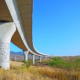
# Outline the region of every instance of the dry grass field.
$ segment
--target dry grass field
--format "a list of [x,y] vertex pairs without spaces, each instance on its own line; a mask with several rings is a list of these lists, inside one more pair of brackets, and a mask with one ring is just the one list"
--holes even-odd
[[11,66],[18,67],[22,67],[22,66],[24,63],[23,62],[11,61],[10,62]]
[[[11,69],[6,71],[2,69],[0,69],[0,80],[80,80],[80,58],[71,58],[67,59],[69,58],[63,58],[60,62],[60,59],[56,58],[52,59],[50,59],[42,60],[42,63],[41,64],[37,62],[36,63],[34,66],[29,64],[29,65],[25,63],[21,62],[11,61]],[[65,65],[63,61],[65,61],[66,64]],[[56,65],[55,63],[56,61]],[[70,68],[69,66],[70,64]],[[68,62],[70,63],[67,63]],[[26,67],[27,66],[29,67]]]

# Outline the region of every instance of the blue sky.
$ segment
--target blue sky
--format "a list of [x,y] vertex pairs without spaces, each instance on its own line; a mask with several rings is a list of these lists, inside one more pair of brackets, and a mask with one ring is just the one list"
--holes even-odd
[[[80,0],[34,0],[33,11],[33,27],[32,25],[33,31],[33,42],[34,46],[37,50],[38,51],[45,54],[54,55],[80,55]],[[23,51],[17,48],[11,43],[11,51]]]

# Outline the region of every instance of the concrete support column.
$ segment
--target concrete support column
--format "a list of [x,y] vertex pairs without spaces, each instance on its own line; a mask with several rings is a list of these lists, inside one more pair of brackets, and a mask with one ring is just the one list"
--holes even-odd
[[14,60],[16,61],[16,53],[15,56]]
[[42,57],[40,55],[39,60],[40,58],[40,62],[41,64],[41,59]]
[[28,55],[29,51],[27,50],[28,51],[23,51],[24,55],[24,60],[28,61]]
[[15,24],[13,22],[3,23],[4,22],[0,23],[0,67],[5,69],[6,70],[10,68],[10,42],[13,35],[16,30]]
[[52,57],[51,58],[52,60]]
[[33,66],[35,63],[35,55],[33,55]]
[[47,58],[48,57],[45,57],[45,61]]

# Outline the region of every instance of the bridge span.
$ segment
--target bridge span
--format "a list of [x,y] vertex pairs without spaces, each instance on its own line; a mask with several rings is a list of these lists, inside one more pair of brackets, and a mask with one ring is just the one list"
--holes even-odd
[[40,58],[40,63],[41,61],[41,57],[43,56],[45,57],[49,55],[45,55],[41,53],[40,53],[34,48],[32,38],[32,22],[33,6],[33,0],[0,0],[0,67],[4,68],[5,69],[9,69],[10,67],[10,41],[20,48],[21,49],[23,50],[24,54],[24,58],[27,62],[28,60],[28,53],[32,54],[33,56],[33,64],[35,64],[35,56],[39,56]]

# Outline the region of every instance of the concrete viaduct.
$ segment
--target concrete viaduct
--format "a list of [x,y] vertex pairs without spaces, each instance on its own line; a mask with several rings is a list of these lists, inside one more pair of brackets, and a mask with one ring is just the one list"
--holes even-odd
[[28,60],[28,53],[32,54],[33,56],[33,64],[35,64],[35,56],[39,56],[40,58],[40,63],[41,61],[41,57],[44,56],[44,57],[49,56],[38,52],[39,51],[36,51],[33,45],[32,36],[32,21],[33,5],[33,0],[0,0],[0,67],[4,68],[6,70],[10,68],[10,41],[20,48],[21,49],[23,50],[24,54],[24,58],[27,62]]

